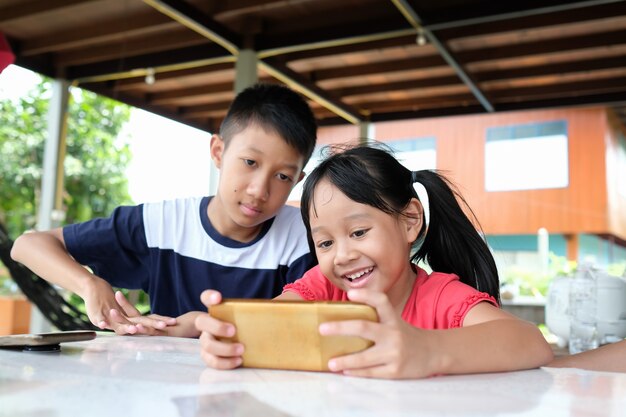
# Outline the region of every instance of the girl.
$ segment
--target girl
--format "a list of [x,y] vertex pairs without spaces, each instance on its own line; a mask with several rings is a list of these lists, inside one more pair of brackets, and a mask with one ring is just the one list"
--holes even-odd
[[[331,370],[354,376],[389,378],[418,378],[432,375],[506,371],[538,367],[552,360],[552,351],[537,328],[499,309],[499,283],[496,266],[488,247],[459,205],[453,191],[444,178],[430,171],[410,172],[385,150],[364,146],[358,146],[330,156],[313,171],[305,182],[300,208],[307,228],[307,236],[319,263],[299,280],[285,287],[280,299],[326,300],[364,302],[376,308],[380,322],[350,321],[323,323],[319,330],[322,335],[356,335],[375,341],[374,346],[361,352],[332,359],[328,364]],[[243,346],[218,341],[216,337],[234,335],[234,326],[202,315],[195,322],[201,332],[202,357],[209,366],[224,369],[240,366]],[[220,294],[209,290],[202,293],[202,300],[208,307],[221,301]],[[429,274],[415,264],[425,260],[435,272]]]

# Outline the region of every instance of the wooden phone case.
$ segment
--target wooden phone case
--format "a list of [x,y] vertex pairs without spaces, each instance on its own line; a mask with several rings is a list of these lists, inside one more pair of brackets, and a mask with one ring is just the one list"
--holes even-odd
[[221,339],[241,343],[245,346],[242,367],[320,371],[327,371],[329,359],[363,350],[373,345],[371,341],[356,336],[323,336],[319,334],[318,325],[325,322],[349,320],[360,320],[379,321],[375,309],[368,305],[350,302],[323,302],[241,299],[228,299],[220,304],[210,307],[210,315],[222,321],[230,322],[236,326],[236,333],[234,337]]

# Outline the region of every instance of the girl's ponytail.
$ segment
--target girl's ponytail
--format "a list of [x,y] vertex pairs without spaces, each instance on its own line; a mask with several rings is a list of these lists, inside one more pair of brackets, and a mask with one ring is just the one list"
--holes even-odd
[[[473,212],[464,199],[444,176],[432,171],[423,170],[412,173],[412,181],[423,185],[428,195],[427,202],[423,201],[424,197],[417,194],[423,206],[428,205],[429,217],[417,242],[418,246],[416,252],[412,257],[413,262],[426,261],[434,272],[453,273],[459,276],[461,281],[493,296],[500,304],[498,274],[494,259],[488,246],[478,231],[480,227]],[[476,228],[459,205],[459,200],[463,203],[476,222]]]

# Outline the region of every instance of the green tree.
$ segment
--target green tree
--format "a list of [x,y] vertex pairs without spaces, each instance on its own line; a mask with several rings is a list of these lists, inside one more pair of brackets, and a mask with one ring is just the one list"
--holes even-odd
[[[130,107],[120,103],[77,88],[72,88],[69,107],[65,163],[65,191],[63,200],[67,223],[82,221],[95,217],[106,216],[118,205],[132,203],[128,190],[125,174],[131,155],[126,138],[119,135],[124,125],[129,119]],[[6,224],[12,238],[35,226],[41,187],[44,145],[47,134],[47,116],[50,93],[50,82],[44,79],[25,97],[15,101],[5,100],[0,102],[0,220]]]

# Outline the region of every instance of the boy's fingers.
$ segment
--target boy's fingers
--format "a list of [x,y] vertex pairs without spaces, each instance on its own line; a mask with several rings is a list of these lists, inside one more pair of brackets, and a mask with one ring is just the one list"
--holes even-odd
[[115,299],[120,306],[122,310],[126,316],[131,317],[141,316],[141,314],[127,299],[121,291],[115,291]]
[[206,290],[201,293],[201,297],[200,297],[203,304],[208,308],[213,305],[218,304],[221,302],[222,298],[221,293],[217,291],[213,290]]

